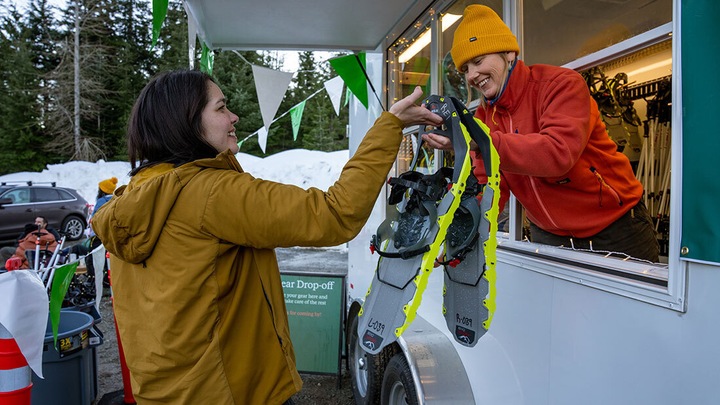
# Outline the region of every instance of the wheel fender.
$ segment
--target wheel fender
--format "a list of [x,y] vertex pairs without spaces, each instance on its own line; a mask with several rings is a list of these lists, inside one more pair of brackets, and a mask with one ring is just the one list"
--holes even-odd
[[[411,325],[399,338],[397,342],[406,358],[412,373],[419,404],[475,404],[471,385],[466,373],[462,362],[453,344],[447,336],[428,322],[421,316],[417,316]],[[420,381],[425,381],[424,385]]]

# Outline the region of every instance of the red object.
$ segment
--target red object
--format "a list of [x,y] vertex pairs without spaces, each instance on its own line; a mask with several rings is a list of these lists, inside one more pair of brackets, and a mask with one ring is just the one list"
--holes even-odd
[[14,270],[19,270],[22,264],[22,259],[16,256],[13,256],[6,261],[5,265],[5,269],[10,270],[8,271]]
[[127,367],[124,356],[124,353],[118,329],[117,328],[117,322],[114,318],[118,345],[119,356],[121,367],[121,372],[123,383],[123,402],[126,404],[135,404],[136,402],[132,393],[132,387],[131,389],[129,370]]
[[27,386],[9,391],[0,391],[0,405],[31,405],[31,391],[32,387],[31,376],[27,362],[25,358],[22,354],[14,338],[0,338],[0,371],[3,371],[3,375],[7,376],[8,380],[0,384],[0,389],[5,389],[10,385],[9,380],[14,377],[19,380],[19,384],[23,384],[22,380],[27,379]]
[[[130,377],[129,370],[127,367],[124,356],[124,352],[121,341],[116,319],[113,315],[114,320],[117,339],[122,378],[123,382],[123,404],[137,404],[132,393],[132,388],[130,382]],[[108,278],[112,289],[112,283],[110,269],[108,269]],[[106,252],[106,259],[110,258],[109,252]],[[114,301],[111,297],[111,302],[115,302]]]
[[461,261],[458,259],[452,259],[448,264],[450,267],[455,268]]
[[374,254],[375,250],[375,247],[371,242],[370,247],[371,254]]

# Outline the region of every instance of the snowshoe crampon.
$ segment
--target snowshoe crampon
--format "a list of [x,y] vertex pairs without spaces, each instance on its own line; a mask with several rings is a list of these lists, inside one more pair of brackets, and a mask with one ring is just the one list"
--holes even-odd
[[[418,153],[409,171],[389,180],[392,187],[388,201],[395,209],[379,227],[371,242],[371,250],[380,255],[374,277],[359,315],[358,334],[361,344],[368,353],[375,354],[394,341],[404,332],[414,319],[431,272],[438,263],[445,266],[445,282],[443,311],[449,329],[460,343],[473,346],[488,329],[494,308],[494,272],[499,191],[498,157],[485,125],[473,117],[461,102],[451,97],[430,96],[425,102],[426,107],[444,118],[443,128],[424,129],[423,133],[431,132],[452,138],[455,158],[454,167],[443,167],[433,174],[424,174],[414,171]],[[474,176],[469,152],[471,140],[480,147],[488,179],[488,184],[482,187]],[[482,191],[482,200],[476,198]]]

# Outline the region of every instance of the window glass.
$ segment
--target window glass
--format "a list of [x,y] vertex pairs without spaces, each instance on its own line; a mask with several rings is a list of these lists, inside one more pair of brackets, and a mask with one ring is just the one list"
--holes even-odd
[[[429,95],[431,66],[430,56],[431,23],[434,13],[430,11],[422,16],[395,41],[395,43],[387,49],[388,89],[389,106],[412,92],[415,86],[421,86],[425,95]],[[396,167],[397,174],[410,170],[411,164],[416,154],[419,154],[415,169],[420,171],[429,172],[433,168],[434,151],[424,146],[419,149],[417,133],[408,134],[403,138]]]
[[[432,72],[431,59],[431,23],[433,18],[438,18],[441,31],[442,42],[439,46],[439,53],[438,57],[441,61],[440,81],[440,93],[447,96],[454,96],[467,105],[474,99],[478,98],[477,90],[471,90],[466,84],[464,76],[456,70],[450,53],[454,32],[458,25],[464,10],[469,4],[483,4],[492,8],[502,17],[502,0],[484,1],[464,1],[454,2],[449,8],[438,15],[435,9],[430,9],[424,14],[387,49],[388,73],[388,96],[390,105],[412,92],[415,86],[422,86],[424,94],[429,95],[431,75],[439,72]],[[435,171],[435,151],[423,145],[418,149],[417,134],[405,136],[402,144],[396,170],[400,173],[409,170],[414,157],[418,154],[416,169],[425,172]],[[448,164],[452,164],[452,157],[444,156]]]
[[76,198],[70,193],[64,190],[58,189],[59,196],[61,200],[75,200]]
[[626,56],[581,72],[586,81],[591,92],[597,103],[609,135],[617,145],[619,151],[628,157],[637,177],[644,186],[643,200],[653,219],[660,247],[661,260],[665,262],[669,247],[670,207],[670,151],[673,141],[671,115],[672,41],[668,40]]
[[33,198],[34,202],[42,202],[57,201],[61,200],[59,193],[56,189],[48,188],[37,188],[33,190],[34,194]]
[[415,86],[421,86],[426,95],[429,88],[430,80],[430,43],[431,35],[430,31],[431,15],[425,14],[403,33],[397,41],[388,49],[389,91],[390,105],[411,93]]
[[442,70],[440,73],[441,88],[444,95],[455,97],[467,105],[470,105],[471,101],[479,98],[479,93],[477,89],[472,88],[466,83],[464,75],[457,71],[452,59],[451,52],[454,34],[461,20],[464,10],[468,5],[475,4],[481,4],[489,7],[495,11],[501,18],[503,17],[502,6],[502,0],[496,0],[492,1],[459,1],[454,3],[442,14],[441,18],[443,30],[441,38],[440,54],[442,63]]
[[30,203],[30,192],[28,188],[17,188],[8,192],[4,197],[10,198],[14,204]]
[[521,46],[522,59],[529,64],[541,63],[556,65],[563,65],[581,57],[603,49],[672,21],[672,0],[538,0],[523,2],[524,42]]

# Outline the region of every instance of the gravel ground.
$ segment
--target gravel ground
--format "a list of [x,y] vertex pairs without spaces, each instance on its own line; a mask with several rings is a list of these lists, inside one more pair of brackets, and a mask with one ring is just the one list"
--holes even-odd
[[[110,297],[106,295],[101,302],[100,309],[102,320],[97,325],[104,335],[104,341],[97,349],[97,376],[98,382],[97,405],[118,405],[123,404],[122,391],[123,385],[117,346],[117,338],[114,325],[112,307]],[[337,375],[323,375],[301,374],[304,383],[301,391],[292,398],[296,405],[354,405],[351,383],[343,360],[341,380],[339,389]],[[282,252],[278,255],[283,262]]]

